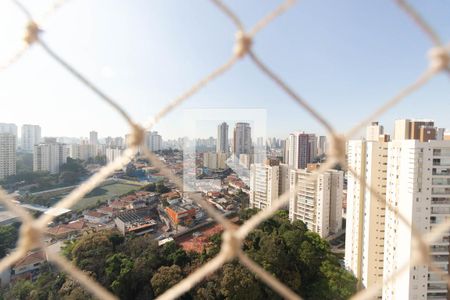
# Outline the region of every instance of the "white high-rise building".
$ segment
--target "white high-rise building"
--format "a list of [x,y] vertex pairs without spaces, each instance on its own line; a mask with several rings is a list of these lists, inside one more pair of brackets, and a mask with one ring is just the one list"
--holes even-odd
[[92,145],[97,145],[98,143],[98,132],[94,131],[91,131],[89,134],[89,143]]
[[160,151],[162,148],[162,139],[161,135],[159,135],[157,131],[148,131],[150,132],[146,132],[145,141],[146,144],[149,150],[153,152]]
[[56,143],[43,143],[34,145],[33,156],[33,171],[37,172],[40,171],[47,171],[53,174],[59,173],[60,169],[60,166],[66,162],[69,155],[69,149],[64,144]]
[[[345,267],[352,272],[357,279],[359,288],[363,287],[367,288],[375,284],[382,282],[383,276],[384,223],[385,215],[385,204],[374,196],[370,192],[365,183],[379,191],[381,197],[385,198],[386,188],[386,177],[388,144],[383,138],[377,141],[355,140],[349,141],[347,151],[349,168],[353,169],[364,180],[362,182],[350,172],[348,172],[347,189],[347,195],[345,256]],[[373,132],[368,131],[370,138]]]
[[0,133],[0,179],[3,179],[11,175],[16,175],[16,135],[9,133]]
[[13,135],[16,137],[16,141],[15,145],[17,149],[18,146],[18,134],[17,127],[15,124],[11,123],[0,123],[0,133],[8,133]]
[[17,130],[17,126],[15,124],[11,123],[0,123],[0,133],[9,133],[16,136],[17,137],[18,135]]
[[74,159],[78,159],[83,160],[85,161],[98,155],[97,145],[95,144],[90,144],[84,143],[82,144],[72,144],[68,146],[69,150],[69,156]]
[[366,140],[369,141],[377,141],[379,140],[379,136],[383,134],[384,132],[384,127],[377,122],[372,122],[371,125],[367,126],[366,129]]
[[266,207],[270,207],[284,191],[287,185],[283,181],[287,176],[280,176],[280,173],[283,174],[287,173],[287,165],[279,164],[279,161],[275,160],[268,160],[264,163],[251,164],[250,169],[250,195],[249,199],[251,208],[257,208],[262,209]]
[[230,128],[226,122],[224,122],[220,124],[219,123],[217,131],[217,135],[216,152],[219,153],[229,153],[228,128]]
[[124,149],[120,148],[106,148],[105,153],[107,160],[108,164],[109,163],[113,161],[122,155]]
[[29,152],[33,152],[33,149],[34,145],[39,144],[41,140],[41,128],[39,125],[35,125],[23,124],[21,130],[21,147],[23,151]]
[[239,122],[240,123],[236,123],[233,135],[233,155],[234,155],[238,158],[239,158],[241,154],[252,154],[252,147],[251,128],[249,123],[245,123]]
[[[387,178],[386,201],[403,215],[417,230],[420,234],[424,235],[450,217],[450,141],[424,141],[399,139],[389,143],[389,152]],[[432,271],[426,264],[420,263],[413,264],[412,260],[415,254],[414,249],[418,247],[413,240],[411,229],[399,219],[399,215],[386,209],[384,251],[384,279],[388,278],[406,263],[410,267],[383,287],[383,299],[448,299],[448,290],[447,281],[440,275]],[[431,258],[434,264],[448,274],[449,256],[449,234],[447,233],[430,246]]]
[[329,170],[317,176],[315,180],[310,179],[312,172],[320,165],[316,164],[309,164],[307,169],[295,169],[290,171],[290,187],[289,216],[291,221],[300,220],[304,222],[309,230],[316,232],[322,237],[326,237],[331,234],[339,232],[342,228],[342,200],[343,178],[343,171]]

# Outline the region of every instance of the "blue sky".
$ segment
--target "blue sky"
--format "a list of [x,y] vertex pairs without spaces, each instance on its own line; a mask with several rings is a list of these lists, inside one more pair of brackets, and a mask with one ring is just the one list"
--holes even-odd
[[[229,58],[233,46],[235,29],[230,21],[207,0],[129,0],[72,0],[46,22],[43,37],[54,50],[123,106],[137,121],[145,121],[159,110],[170,100],[184,91],[199,79]],[[348,129],[418,76],[427,67],[426,53],[430,46],[429,40],[391,0],[365,1],[357,0],[335,1],[309,1],[302,1],[258,34],[254,42],[254,50],[272,69],[331,122],[339,131]],[[97,130],[102,137],[123,135],[129,129],[116,113],[52,60],[38,47],[33,47],[20,61],[0,74],[0,122],[41,124],[44,136],[87,136],[90,130]],[[324,129],[280,90],[253,65],[246,57],[222,77],[213,82],[164,119],[155,128],[166,138],[181,136],[183,128],[183,110],[190,108],[267,108],[268,135],[283,137],[293,131],[303,130],[323,134]],[[448,76],[440,75],[419,91],[379,119],[390,130],[396,118],[433,118],[440,127],[450,128],[450,82]],[[450,41],[450,1],[419,1],[411,1],[446,42]],[[4,0],[0,5],[0,48],[11,45],[24,22],[23,16]],[[226,1],[249,28],[281,1],[254,0],[237,1]],[[41,13],[51,1],[45,0],[23,1],[35,13]],[[216,126],[204,135],[215,134]],[[0,59],[6,58],[2,51]]]

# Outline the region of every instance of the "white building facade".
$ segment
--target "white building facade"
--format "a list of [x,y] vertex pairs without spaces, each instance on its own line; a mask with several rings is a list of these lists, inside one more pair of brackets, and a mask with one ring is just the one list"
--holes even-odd
[[[345,267],[352,272],[357,279],[359,288],[367,288],[382,281],[383,275],[384,234],[385,220],[385,207],[384,200],[386,193],[386,179],[388,144],[383,140],[379,141],[353,140],[348,143],[347,153],[348,157],[348,165],[363,181],[348,171],[347,192],[346,229],[345,252]],[[369,186],[379,191],[380,199],[371,193]],[[375,138],[373,132],[368,131],[368,138]],[[381,290],[377,296],[381,297]]]
[[[450,217],[450,141],[435,141],[423,142],[416,140],[395,140],[389,144],[389,148],[386,201],[403,215],[417,230],[422,236]],[[442,276],[432,271],[424,264],[413,263],[413,258],[417,255],[410,227],[404,224],[395,213],[387,210],[386,215],[384,263],[384,278],[387,279],[406,263],[410,266],[404,273],[396,277],[383,288],[383,299],[448,299],[447,281]],[[430,246],[431,258],[434,264],[448,274],[449,254],[449,233],[440,238]]]
[[69,150],[65,144],[55,143],[42,143],[34,146],[33,155],[33,171],[36,172],[43,171],[47,171],[53,174],[59,173],[61,165],[67,162],[67,158],[69,155]]
[[9,133],[0,133],[0,179],[3,179],[11,175],[16,175],[16,135]]
[[300,220],[304,222],[309,230],[316,232],[322,237],[326,237],[331,234],[339,232],[342,228],[342,200],[343,178],[343,171],[329,170],[319,175],[315,179],[311,180],[312,171],[316,168],[310,165],[308,169],[296,169],[290,171],[290,187],[289,210],[289,216],[291,221]]
[[33,149],[34,145],[39,144],[41,141],[41,127],[38,125],[23,124],[21,130],[21,147],[23,151],[29,152],[33,152]]

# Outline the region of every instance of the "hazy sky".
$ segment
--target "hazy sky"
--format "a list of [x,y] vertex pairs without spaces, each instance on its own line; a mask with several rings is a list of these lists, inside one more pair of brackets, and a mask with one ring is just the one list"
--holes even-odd
[[[72,0],[46,22],[44,38],[53,49],[116,100],[137,120],[145,121],[159,110],[171,99],[183,92],[199,79],[229,58],[234,40],[234,25],[207,0]],[[430,45],[429,41],[397,7],[392,0],[363,1],[303,0],[259,34],[254,42],[254,51],[282,78],[340,130],[348,129],[407,84],[413,81],[427,66],[426,53]],[[41,124],[43,136],[87,136],[90,130],[97,130],[101,137],[122,135],[129,129],[119,115],[48,57],[40,48],[35,46],[17,63],[0,74],[0,122]],[[267,135],[283,137],[292,131],[304,130],[322,134],[324,129],[262,74],[246,57],[222,77],[210,84],[167,117],[155,128],[166,138],[181,136],[183,128],[183,111],[188,108],[267,108]],[[425,87],[389,112],[380,119],[389,130],[395,118],[433,118],[439,126],[450,128],[450,79],[440,74]],[[0,0],[0,61],[4,60],[24,23],[24,17],[6,0]],[[411,2],[436,29],[444,41],[450,42],[450,1],[416,1]],[[226,1],[249,28],[281,1],[256,0]],[[23,2],[35,13],[40,14],[51,1],[31,0]]]

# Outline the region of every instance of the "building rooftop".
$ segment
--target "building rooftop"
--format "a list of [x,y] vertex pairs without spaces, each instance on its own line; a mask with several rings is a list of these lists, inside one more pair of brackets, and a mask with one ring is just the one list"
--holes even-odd
[[13,268],[20,268],[20,267],[28,265],[37,263],[39,262],[46,261],[46,257],[43,251],[38,251],[29,254],[17,261],[13,266]]

